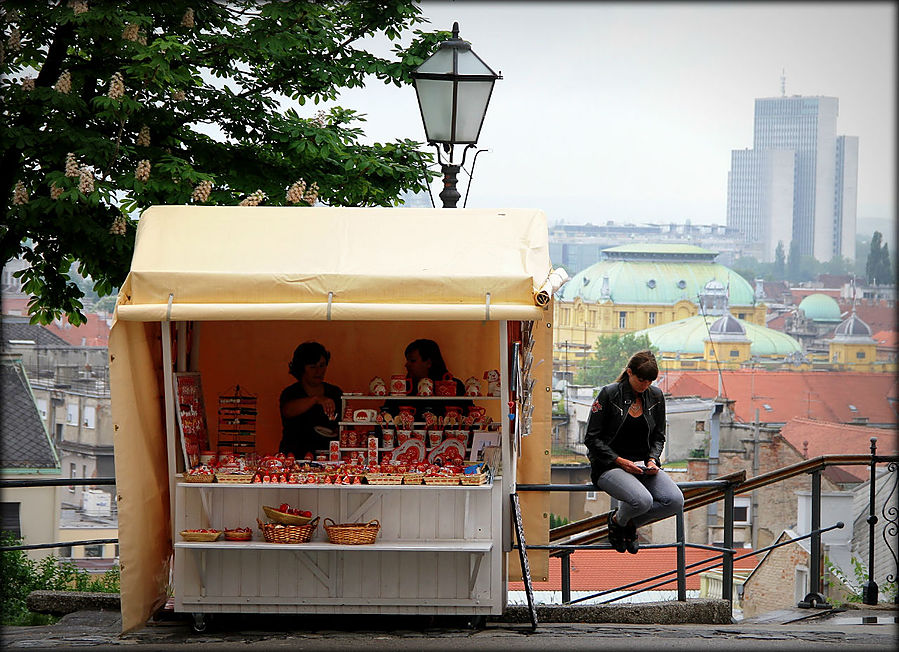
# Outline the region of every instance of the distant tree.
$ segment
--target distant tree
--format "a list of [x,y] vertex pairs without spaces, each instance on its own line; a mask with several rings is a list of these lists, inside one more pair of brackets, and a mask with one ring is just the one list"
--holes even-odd
[[657,355],[659,351],[652,346],[648,337],[644,335],[638,336],[628,333],[620,335],[615,334],[602,336],[596,341],[594,353],[585,359],[585,367],[576,374],[575,382],[582,385],[599,386],[614,382],[625,367],[632,354],[638,351],[647,349],[651,350]]
[[836,254],[831,260],[821,266],[824,273],[836,275],[847,275],[851,273],[852,267],[852,262],[838,254]]
[[784,280],[786,275],[786,264],[784,248],[784,244],[782,240],[779,240],[775,252],[775,256],[773,274],[775,280]]
[[888,243],[884,243],[881,252],[881,268],[878,277],[882,279],[881,284],[895,284],[896,282],[893,265],[892,266],[888,247]]
[[891,284],[895,283],[889,254],[888,243],[882,243],[882,235],[879,231],[875,231],[871,239],[870,248],[865,266],[865,277],[867,282],[871,284]]
[[858,234],[856,236],[855,262],[853,270],[855,275],[860,278],[866,276],[866,270],[867,258],[869,254],[869,248],[870,242],[866,235]]
[[794,239],[790,242],[789,253],[787,260],[787,279],[792,282],[800,281],[800,257],[798,240]]

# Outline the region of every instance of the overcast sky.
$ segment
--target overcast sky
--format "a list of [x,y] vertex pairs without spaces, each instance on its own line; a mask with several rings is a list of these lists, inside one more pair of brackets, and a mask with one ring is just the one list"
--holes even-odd
[[[453,2],[446,0],[420,3],[433,28],[450,30],[453,20],[460,22],[460,35],[503,79],[497,82],[478,145],[489,150],[479,156],[467,207],[532,207],[544,209],[552,222],[682,221],[726,223],[726,190],[731,150],[752,147],[754,98],[781,96],[781,72],[785,70],[786,94],[839,97],[838,134],[859,136],[858,216],[894,221],[896,205],[896,5],[892,3],[662,3]],[[339,103],[368,115],[364,128],[370,141],[384,142],[398,138],[425,139],[413,89],[371,83],[366,89],[345,92]],[[460,174],[460,191],[465,194],[468,178]]]

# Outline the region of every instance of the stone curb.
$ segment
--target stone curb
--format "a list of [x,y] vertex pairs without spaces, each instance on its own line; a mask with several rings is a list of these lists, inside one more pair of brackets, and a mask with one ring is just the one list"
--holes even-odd
[[[720,599],[691,599],[685,602],[673,601],[627,604],[589,605],[537,605],[538,623],[598,623],[670,625],[685,624],[733,624],[730,602]],[[510,605],[503,616],[488,618],[492,622],[503,622],[526,623],[530,622],[530,613],[527,606],[519,605]]]
[[[537,622],[550,623],[608,623],[631,624],[732,624],[730,603],[720,599],[692,599],[685,602],[673,601],[626,604],[591,605],[537,605]],[[39,613],[63,615],[81,611],[101,610],[120,611],[120,595],[108,593],[63,591],[34,591],[27,596],[26,603],[30,610]],[[530,611],[525,605],[509,605],[504,615],[488,618],[490,622],[530,623]]]
[[63,615],[86,610],[101,610],[120,611],[120,594],[116,593],[65,591],[51,591],[41,590],[31,592],[26,599],[26,604],[29,610],[38,613],[57,615]]

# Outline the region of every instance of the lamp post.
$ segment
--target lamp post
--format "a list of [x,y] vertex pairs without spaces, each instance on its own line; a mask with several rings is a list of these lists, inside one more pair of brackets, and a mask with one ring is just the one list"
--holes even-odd
[[[410,74],[413,79],[428,143],[437,147],[438,158],[444,178],[444,188],[439,195],[445,208],[455,208],[461,195],[456,187],[458,173],[464,164],[467,151],[477,142],[495,81],[502,78],[472,51],[470,43],[460,39],[458,22],[454,22],[451,39],[440,43],[436,52]],[[461,163],[453,163],[453,153],[455,144],[465,145]],[[441,150],[449,157],[445,162],[442,157]]]

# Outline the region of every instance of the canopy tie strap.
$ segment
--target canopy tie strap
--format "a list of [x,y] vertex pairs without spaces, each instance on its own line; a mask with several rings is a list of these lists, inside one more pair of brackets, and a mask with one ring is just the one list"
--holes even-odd
[[328,291],[327,314],[327,320],[330,321],[331,319],[331,312],[333,296],[334,295],[333,291]]
[[485,318],[488,322],[490,319],[490,300],[491,296],[490,292],[486,292],[486,306],[485,310],[486,316]]
[[166,321],[171,321],[171,315],[173,303],[174,295],[175,294],[171,293],[169,295],[166,314]]

